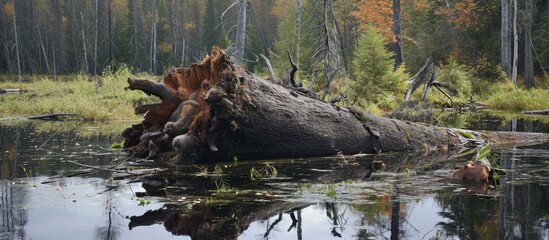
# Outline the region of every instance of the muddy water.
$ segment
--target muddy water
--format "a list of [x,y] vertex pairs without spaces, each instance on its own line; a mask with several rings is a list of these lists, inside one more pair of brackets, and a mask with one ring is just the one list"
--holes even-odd
[[[447,179],[453,169],[472,156],[452,157],[455,152],[442,155],[430,153],[369,155],[354,158],[347,156],[311,159],[293,159],[247,162],[238,161],[215,165],[174,166],[167,162],[128,164],[121,162],[127,158],[109,147],[120,140],[119,133],[128,123],[86,124],[70,122],[0,122],[0,200],[1,222],[0,239],[340,239],[385,239],[397,237],[401,239],[549,239],[549,144],[492,150],[500,156],[500,167],[508,171],[495,186],[464,186]],[[535,118],[507,120],[497,115],[480,113],[472,115],[447,116],[444,124],[474,129],[507,130],[549,132],[548,120]],[[159,168],[156,173],[142,174],[141,169]]]

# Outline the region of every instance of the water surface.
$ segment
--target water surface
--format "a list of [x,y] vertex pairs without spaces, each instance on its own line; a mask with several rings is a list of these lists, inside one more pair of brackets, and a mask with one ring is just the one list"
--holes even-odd
[[[0,186],[1,224],[0,239],[275,239],[386,239],[396,237],[400,239],[549,239],[549,144],[492,150],[500,156],[500,167],[507,171],[498,185],[483,189],[461,185],[450,180],[451,171],[472,156],[452,157],[454,152],[443,154],[426,153],[369,155],[358,158],[348,156],[308,159],[291,159],[244,162],[239,161],[213,165],[173,166],[169,162],[141,163],[128,167],[125,156],[110,148],[113,143],[121,141],[120,132],[132,123],[100,123],[1,121],[0,126]],[[481,113],[450,116],[443,125],[477,129],[549,132],[548,120],[541,118],[511,118],[480,112]],[[140,169],[158,168],[156,173],[141,174]]]

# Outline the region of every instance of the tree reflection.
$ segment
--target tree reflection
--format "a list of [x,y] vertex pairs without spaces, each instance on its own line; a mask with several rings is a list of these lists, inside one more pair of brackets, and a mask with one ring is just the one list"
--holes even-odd
[[112,191],[108,191],[106,195],[105,211],[106,219],[105,226],[100,226],[96,227],[94,233],[95,239],[108,240],[113,240],[118,239],[120,234],[122,231],[122,225],[119,220],[120,215],[118,214],[116,209],[113,205],[113,196]]
[[28,222],[28,213],[22,206],[26,200],[26,196],[27,190],[26,186],[14,186],[8,181],[0,180],[0,208],[2,220],[0,239],[27,239],[25,227]]

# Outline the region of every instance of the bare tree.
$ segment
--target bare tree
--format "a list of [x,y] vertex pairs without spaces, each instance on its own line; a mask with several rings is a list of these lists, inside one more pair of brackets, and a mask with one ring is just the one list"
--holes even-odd
[[509,16],[510,18],[509,11],[509,0],[501,0],[501,40],[500,38],[501,44],[501,64],[502,70],[508,75],[506,76],[511,76],[511,40],[510,29]]
[[238,0],[238,16],[237,25],[236,40],[236,44],[234,54],[234,58],[236,63],[238,64],[242,64],[243,60],[245,45],[246,35],[246,0]]
[[296,0],[296,21],[295,25],[296,29],[296,64],[299,68],[300,56],[300,52],[301,32],[301,25],[302,5],[302,0]]
[[312,6],[311,9],[317,10],[311,14],[312,28],[308,30],[313,31],[308,35],[312,35],[311,43],[313,48],[312,63],[313,77],[312,81],[315,85],[317,74],[314,70],[321,64],[323,68],[323,73],[324,85],[323,89],[328,94],[330,93],[332,81],[338,76],[345,75],[346,73],[346,66],[342,57],[343,51],[339,50],[341,46],[338,37],[336,22],[332,18],[336,17],[333,13],[333,5],[331,0],[317,0],[312,2]]
[[94,30],[95,28],[94,41],[94,75],[97,75],[98,64],[97,53],[98,45],[97,47],[98,39],[98,29],[99,11],[99,0],[95,0],[95,23]]
[[518,9],[517,0],[513,0],[513,5],[514,3],[513,10],[513,38],[514,42],[513,47],[513,58],[512,79],[512,83],[516,85],[517,75],[518,55],[518,43],[517,22],[517,15]]
[[62,21],[63,17],[60,1],[59,0],[55,0],[54,5],[56,18],[55,23],[55,29],[53,49],[54,55],[53,54],[54,60],[54,75],[56,75],[60,72],[63,72],[66,65],[66,53],[65,32]]
[[157,63],[156,54],[156,27],[156,0],[152,0],[152,22],[151,35],[151,39],[150,58],[151,56],[150,65],[150,71],[152,74],[156,74],[156,67]]
[[176,55],[177,51],[176,47],[177,47],[176,43],[177,39],[176,40],[175,24],[175,20],[176,22],[174,11],[175,5],[174,0],[170,0],[169,3],[169,7],[170,27],[171,35],[172,55],[172,66],[176,66]]
[[402,47],[401,30],[401,17],[400,13],[401,9],[400,4],[400,0],[393,0],[393,29],[396,39],[396,41],[394,45],[395,57],[395,62],[394,69],[396,70],[403,62],[403,51]]
[[534,86],[534,64],[532,51],[531,28],[533,23],[534,11],[533,4],[532,0],[525,0],[524,38],[524,83],[526,88],[530,88]]
[[13,23],[15,39],[16,55],[18,70],[18,80],[20,84],[22,83],[21,70],[21,66],[19,52],[19,44],[18,37],[17,24],[15,6],[15,0],[12,1],[13,7]]
[[81,11],[80,13],[82,25],[81,29],[82,37],[82,41],[84,53],[85,72],[87,75],[89,71],[87,56],[87,51],[85,35],[84,26],[84,21],[83,14]]
[[49,64],[48,58],[45,47],[42,37],[40,28],[38,28],[38,31],[40,42],[41,47],[43,55],[45,60],[46,68],[48,72],[52,72],[51,71]]
[[112,1],[110,0],[108,0],[108,38],[109,44],[108,49],[109,61],[108,59],[110,69],[112,70],[113,58],[113,54],[112,49],[113,45],[112,34]]

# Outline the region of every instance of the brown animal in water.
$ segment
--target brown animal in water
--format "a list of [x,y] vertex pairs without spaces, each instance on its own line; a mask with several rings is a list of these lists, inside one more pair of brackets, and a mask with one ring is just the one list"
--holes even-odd
[[477,161],[475,162],[469,162],[460,167],[453,175],[454,179],[461,181],[487,182],[489,180],[491,168],[490,164],[484,161]]

